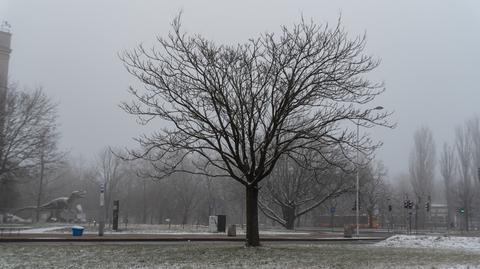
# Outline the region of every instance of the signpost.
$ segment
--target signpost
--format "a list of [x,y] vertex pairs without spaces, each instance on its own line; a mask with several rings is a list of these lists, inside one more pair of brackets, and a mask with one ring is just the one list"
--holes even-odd
[[334,217],[336,209],[335,207],[331,207],[330,209],[331,217],[331,229],[333,233],[334,230]]

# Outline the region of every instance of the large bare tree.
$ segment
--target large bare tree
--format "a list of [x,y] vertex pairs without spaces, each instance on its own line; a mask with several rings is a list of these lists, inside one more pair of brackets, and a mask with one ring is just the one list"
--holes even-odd
[[[246,191],[247,246],[256,246],[260,244],[258,226],[258,184],[271,173],[280,157],[284,155],[301,158],[304,149],[315,150],[326,159],[323,148],[335,146],[347,155],[353,147],[368,155],[380,145],[361,135],[359,143],[355,143],[356,134],[353,122],[365,127],[380,125],[388,126],[388,112],[381,113],[365,107],[384,91],[383,84],[371,82],[364,76],[377,67],[379,62],[364,52],[366,36],[350,38],[340,24],[333,27],[303,21],[291,27],[282,27],[280,34],[267,33],[236,46],[218,45],[198,35],[188,35],[180,29],[180,15],[172,22],[173,30],[166,38],[158,38],[158,46],[149,50],[142,46],[121,56],[128,71],[139,80],[142,86],[129,88],[135,100],[122,104],[125,111],[138,117],[141,123],[146,124],[163,119],[163,128],[151,135],[138,138],[142,149],[129,152],[135,157],[152,161],[160,178],[175,172],[186,172],[207,175],[213,177],[228,177],[242,184]],[[178,164],[185,159],[201,160],[203,165],[187,171]]]

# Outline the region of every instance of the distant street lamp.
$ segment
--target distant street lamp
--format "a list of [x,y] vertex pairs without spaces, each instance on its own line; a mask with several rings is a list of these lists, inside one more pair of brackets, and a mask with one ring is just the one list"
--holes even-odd
[[[359,152],[359,133],[360,119],[358,119],[357,122],[356,147],[357,146],[356,166],[356,236],[359,237]],[[370,110],[382,110],[384,109],[382,106],[378,106]]]

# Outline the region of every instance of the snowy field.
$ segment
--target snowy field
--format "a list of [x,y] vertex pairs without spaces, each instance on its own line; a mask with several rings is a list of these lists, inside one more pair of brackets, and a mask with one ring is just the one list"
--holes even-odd
[[0,268],[134,268],[429,268],[480,268],[480,253],[465,251],[438,249],[421,249],[389,248],[384,246],[339,244],[329,245],[288,245],[276,244],[268,245],[258,248],[246,248],[238,244],[207,244],[184,243],[180,244],[144,244],[134,245],[130,244],[114,245],[44,245],[0,244]]
[[437,236],[415,235],[396,235],[376,244],[378,246],[383,247],[406,248],[420,248],[441,249],[458,250],[480,252],[480,237],[471,237],[449,236]]

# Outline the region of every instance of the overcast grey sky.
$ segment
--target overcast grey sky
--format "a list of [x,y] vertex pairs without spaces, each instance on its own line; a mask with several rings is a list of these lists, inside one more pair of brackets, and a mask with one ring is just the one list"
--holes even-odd
[[88,159],[94,157],[103,146],[135,146],[132,138],[143,132],[133,119],[118,108],[119,103],[130,98],[125,90],[133,81],[124,69],[116,53],[132,48],[140,42],[152,43],[156,35],[165,36],[170,28],[170,22],[179,10],[183,10],[183,24],[188,32],[201,34],[218,42],[238,43],[265,31],[277,31],[282,24],[288,25],[298,21],[302,15],[319,23],[334,23],[341,12],[344,25],[352,35],[361,34],[366,30],[368,38],[367,51],[382,59],[382,63],[372,76],[376,79],[386,82],[387,91],[372,106],[381,105],[396,112],[392,119],[399,124],[395,130],[379,129],[371,130],[374,137],[384,141],[384,146],[378,153],[378,157],[384,161],[392,176],[407,170],[414,129],[425,124],[433,129],[437,146],[453,139],[454,128],[467,119],[480,114],[480,90],[478,86],[480,55],[480,1],[475,1],[407,0],[397,1],[327,1],[313,0],[282,1],[278,0],[264,1],[191,0],[187,1],[80,0],[75,1],[55,0],[0,0],[0,20],[7,20],[12,26],[12,53],[10,65],[10,79],[28,87],[43,86],[46,92],[59,102],[62,146]]

